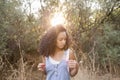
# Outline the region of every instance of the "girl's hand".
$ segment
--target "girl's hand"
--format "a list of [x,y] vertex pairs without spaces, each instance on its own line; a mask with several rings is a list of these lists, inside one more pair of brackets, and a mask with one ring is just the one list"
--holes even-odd
[[38,70],[43,71],[45,71],[45,63],[39,63],[38,66]]
[[77,63],[76,60],[68,60],[68,65],[70,69],[76,68],[77,67]]

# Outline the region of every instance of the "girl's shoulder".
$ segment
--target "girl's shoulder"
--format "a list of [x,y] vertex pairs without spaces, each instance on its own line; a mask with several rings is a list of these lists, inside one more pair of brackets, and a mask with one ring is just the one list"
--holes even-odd
[[74,49],[69,49],[71,48],[68,49],[64,52],[66,52],[67,59],[69,59],[76,60],[75,53],[73,50]]
[[74,50],[73,49],[69,49],[69,59],[76,60],[76,56]]
[[74,53],[73,49],[68,48],[66,51],[68,54],[69,52],[69,55],[75,54]]
[[65,52],[69,52],[70,54],[73,53],[73,49],[69,48],[66,50],[65,51]]

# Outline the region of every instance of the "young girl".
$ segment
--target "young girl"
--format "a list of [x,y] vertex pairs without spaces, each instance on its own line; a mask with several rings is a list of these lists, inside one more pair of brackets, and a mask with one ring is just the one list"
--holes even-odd
[[70,76],[75,76],[77,74],[78,70],[78,64],[76,60],[76,58],[73,52],[69,48],[70,44],[70,40],[66,30],[62,25],[57,25],[57,26],[50,28],[45,34],[42,38],[40,43],[40,47],[39,49],[40,53],[42,56],[42,60],[43,62],[38,64],[38,68],[39,70],[44,72],[46,75],[46,80],[70,80]]

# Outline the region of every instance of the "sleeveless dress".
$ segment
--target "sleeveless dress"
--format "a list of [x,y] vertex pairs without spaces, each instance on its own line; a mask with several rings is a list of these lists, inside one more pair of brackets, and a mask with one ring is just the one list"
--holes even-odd
[[60,62],[52,63],[56,61],[54,60],[49,56],[50,57],[46,57],[46,74],[47,72],[46,80],[70,80],[70,76],[68,67],[67,62],[67,61],[69,58],[69,49],[65,51],[64,50],[64,54],[61,61]]

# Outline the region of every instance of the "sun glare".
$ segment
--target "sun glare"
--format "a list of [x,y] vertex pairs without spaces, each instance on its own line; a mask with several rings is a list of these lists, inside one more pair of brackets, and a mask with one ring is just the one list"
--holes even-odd
[[63,13],[55,13],[52,19],[51,20],[51,25],[54,26],[60,24],[64,24],[65,23],[65,19],[63,15]]

